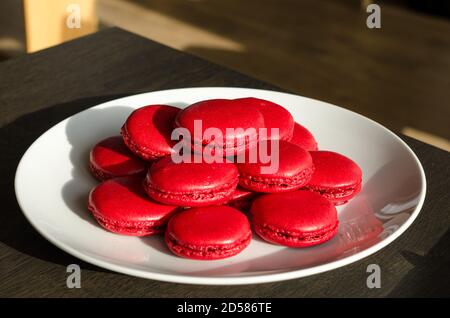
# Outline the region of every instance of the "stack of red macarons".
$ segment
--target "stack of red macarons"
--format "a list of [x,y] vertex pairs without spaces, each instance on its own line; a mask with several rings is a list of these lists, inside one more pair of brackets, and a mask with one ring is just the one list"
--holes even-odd
[[128,117],[121,130],[121,136],[110,137],[96,144],[90,152],[90,169],[93,176],[101,182],[89,194],[89,209],[102,227],[117,234],[142,236],[164,233],[168,248],[175,254],[182,257],[205,260],[225,258],[239,253],[251,243],[252,229],[267,242],[292,247],[308,247],[330,240],[338,231],[338,217],[335,205],[344,204],[361,190],[362,171],[351,159],[335,152],[320,150],[312,133],[294,120],[290,113],[280,105],[264,100],[250,97],[235,99],[219,99],[200,101],[182,110],[169,105],[151,105],[139,108]]

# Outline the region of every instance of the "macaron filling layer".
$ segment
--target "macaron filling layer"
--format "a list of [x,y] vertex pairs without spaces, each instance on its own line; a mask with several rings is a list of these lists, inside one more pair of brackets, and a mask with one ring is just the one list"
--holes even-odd
[[[105,172],[107,171],[102,170],[91,163],[89,163],[89,167],[90,171],[94,177],[98,180],[102,180],[101,181],[110,179],[116,177],[120,177],[119,175],[115,175]],[[145,174],[145,171],[137,171],[139,172],[128,174],[126,175],[128,176],[142,175]]]
[[91,212],[100,225],[106,229],[112,232],[119,233],[126,233],[129,235],[150,235],[158,233],[162,231],[164,227],[161,222],[149,221],[138,222],[126,221],[121,221],[113,220],[106,218],[98,213],[95,212],[95,208],[91,205],[89,205],[88,208]]
[[332,238],[337,232],[338,228],[338,221],[336,223],[330,226],[324,228],[320,230],[311,232],[304,232],[282,229],[266,224],[261,226],[259,225],[255,225],[255,229],[257,233],[266,238],[277,243],[286,244],[286,241],[294,246],[302,246],[303,243],[307,246],[320,243]]
[[245,146],[254,143],[252,144],[257,144],[258,140],[258,133],[256,129],[254,135],[248,135],[248,134],[241,136],[237,136],[229,137],[223,136],[223,142],[219,144],[216,139],[204,139],[192,140],[192,143],[196,144],[200,144],[203,146],[214,146],[227,148],[229,147],[236,148]]
[[214,259],[225,258],[236,254],[243,250],[247,246],[248,246],[251,240],[251,233],[243,239],[232,244],[222,245],[212,245],[202,246],[190,244],[185,244],[178,242],[171,234],[166,235],[166,241],[170,246],[171,250],[177,254],[188,257],[192,258],[207,259],[205,258]]
[[226,142],[222,144],[218,144],[213,141],[194,141],[191,145],[193,150],[195,150],[195,147],[201,145],[203,151],[205,149],[212,148],[209,150],[213,150],[215,148],[224,152],[226,156],[231,156],[242,152],[246,150],[258,146],[258,135],[255,137],[250,137],[246,136],[245,138],[239,139],[235,138],[234,141],[236,142]]
[[210,202],[214,201],[215,202],[226,200],[231,197],[235,190],[238,182],[238,180],[234,180],[233,182],[227,183],[220,187],[214,189],[214,190],[186,192],[182,192],[166,191],[157,187],[151,182],[150,182],[147,177],[144,181],[144,187],[148,194],[156,200],[159,198],[178,202],[182,205],[182,201],[187,201],[190,203],[197,201],[200,203],[207,201]]
[[281,177],[266,175],[268,176],[255,176],[244,173],[241,172],[240,179],[240,184],[245,187],[263,189],[272,188],[276,188],[293,189],[301,187],[306,184],[310,180],[312,175],[314,171],[314,168],[308,168],[303,170],[299,173],[294,176],[290,177]]
[[303,189],[313,191],[318,193],[335,204],[335,205],[339,205],[344,204],[354,196],[361,190],[361,183],[355,185],[344,187],[334,188],[328,187],[324,187],[308,185]]
[[325,197],[331,199],[339,198],[343,198],[353,194],[356,190],[357,191],[360,187],[359,183],[358,185],[354,185],[346,187],[332,188],[328,188],[317,186],[311,186],[309,185],[304,188],[311,191],[319,192],[317,193],[319,193]]

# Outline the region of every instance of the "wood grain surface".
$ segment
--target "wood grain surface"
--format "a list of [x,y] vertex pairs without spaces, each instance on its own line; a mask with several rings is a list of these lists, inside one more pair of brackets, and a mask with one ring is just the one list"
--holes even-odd
[[[14,174],[19,160],[29,145],[41,134],[60,120],[99,103],[119,97],[142,92],[173,88],[200,86],[236,86],[269,89],[278,88],[198,58],[174,50],[119,29],[109,29],[47,50],[0,63],[0,187],[1,210],[0,215],[0,296],[7,297],[211,297],[309,297],[344,296],[348,297],[411,296],[448,296],[450,283],[447,271],[450,263],[449,242],[449,181],[450,157],[448,153],[409,138],[403,137],[417,154],[425,168],[428,183],[427,196],[423,210],[412,226],[397,240],[382,251],[349,266],[306,278],[268,284],[237,286],[199,286],[165,283],[117,274],[80,261],[55,247],[39,235],[24,218],[16,201],[14,193]],[[82,269],[82,289],[68,289],[66,285],[66,265],[78,263]],[[382,270],[382,289],[368,289],[366,285],[366,266],[372,263],[379,264]],[[346,94],[359,94],[349,87]]]

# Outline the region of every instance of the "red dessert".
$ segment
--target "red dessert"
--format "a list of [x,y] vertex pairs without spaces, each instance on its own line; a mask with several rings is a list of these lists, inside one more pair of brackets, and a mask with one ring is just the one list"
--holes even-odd
[[92,149],[90,153],[90,162],[89,164],[90,170],[93,176],[100,181],[103,181],[112,178],[133,175],[143,175],[147,170],[147,163],[134,155],[125,145],[121,136],[114,136],[103,140],[96,144]]
[[[243,98],[237,99],[234,101],[244,103],[246,107],[255,107],[263,115],[264,119],[264,127],[267,128],[267,139],[272,139],[289,140],[292,138],[294,129],[294,121],[292,116],[289,111],[288,111],[280,105],[269,101],[257,98],[251,97]],[[272,134],[271,129],[276,127],[278,130],[278,134]]]
[[262,195],[253,202],[251,210],[254,228],[257,234],[267,241],[273,243],[291,247],[307,247],[319,244],[329,240],[337,233],[338,227],[337,211],[334,205],[329,201],[316,193],[302,190],[292,192]]
[[99,224],[106,229],[112,232],[120,234],[136,236],[143,236],[150,235],[161,232],[163,227],[169,219],[177,210],[177,206],[164,205],[154,201],[147,197],[142,187],[142,178],[138,177],[124,177],[107,180],[93,189],[89,196],[89,203],[88,207]]
[[294,128],[293,135],[290,141],[292,143],[299,146],[308,151],[314,151],[318,150],[318,145],[314,137],[310,131],[303,126],[297,123],[295,123]]
[[238,182],[238,171],[235,165],[225,161],[222,163],[206,163],[200,156],[198,164],[193,157],[190,163],[185,162],[177,163],[173,162],[171,157],[167,157],[153,164],[148,173],[144,183],[145,188],[149,196],[158,201],[167,204],[171,204],[188,207],[222,204],[228,201],[235,190]]
[[[246,103],[238,100],[218,99],[212,99],[199,102],[189,106],[178,115],[175,121],[176,127],[182,127],[188,130],[192,138],[191,143],[199,146],[213,148],[221,154],[226,156],[238,154],[256,145],[258,141],[259,128],[264,128],[264,117],[255,107],[246,107]],[[212,137],[204,132],[209,128],[213,128],[222,135],[221,141],[217,136]],[[202,123],[199,131],[195,134],[195,122]],[[230,131],[230,129],[239,129],[240,130]]]
[[340,154],[329,151],[315,151],[310,152],[315,168],[314,172],[311,179],[305,188],[305,189],[317,192],[337,205],[343,204],[355,196],[361,190],[362,172],[359,166],[352,160]]
[[149,105],[135,110],[128,118],[122,128],[121,133],[126,144],[131,151],[140,157],[146,160],[153,160],[172,154],[172,148],[176,142],[170,139],[173,128],[174,120],[180,109],[172,106],[164,105]]
[[170,250],[175,254],[182,257],[201,260],[212,260],[226,258],[235,255],[239,253],[248,246],[251,240],[251,235],[250,225],[245,215],[237,210],[227,206],[213,206],[209,207],[194,208],[183,211],[173,217],[169,222],[165,236],[165,240]]
[[[289,142],[280,140],[279,143],[279,157],[273,149],[270,142],[267,144],[268,148],[268,154],[271,155],[271,163],[263,163],[259,160],[255,163],[246,162],[237,164],[240,175],[240,179],[239,184],[243,187],[252,191],[269,193],[293,191],[302,187],[308,183],[314,170],[313,162],[309,153],[304,149]],[[262,170],[263,167],[269,168],[271,165],[276,171],[271,172]],[[275,160],[278,160],[278,164],[274,164]]]

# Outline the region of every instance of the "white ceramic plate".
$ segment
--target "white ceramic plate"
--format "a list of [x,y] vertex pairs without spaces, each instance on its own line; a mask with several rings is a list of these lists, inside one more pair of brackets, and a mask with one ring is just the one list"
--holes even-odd
[[[16,174],[15,187],[18,201],[26,217],[38,232],[61,249],[85,261],[110,270],[141,277],[165,281],[196,284],[244,284],[270,282],[306,276],[337,268],[361,259],[383,248],[402,234],[412,223],[417,216],[424,201],[426,185],[424,171],[416,156],[406,144],[386,128],[363,116],[333,105],[304,97],[272,91],[238,88],[187,88],[146,93],[114,100],[88,109],[64,120],[47,131],[32,144],[20,161]],[[328,242],[315,247],[300,249],[292,249],[265,243],[255,235],[249,247],[237,256],[217,261],[198,261],[179,258],[171,254],[160,237],[137,238],[112,234],[99,227],[87,211],[87,195],[96,182],[90,175],[87,167],[89,150],[99,139],[118,134],[121,126],[133,109],[150,104],[168,104],[182,107],[202,99],[219,98],[236,98],[252,96],[274,101],[286,107],[298,122],[310,129],[318,141],[320,148],[339,152],[351,158],[361,166],[363,173],[363,187],[361,193],[349,203],[339,207],[340,229],[337,236]]]

